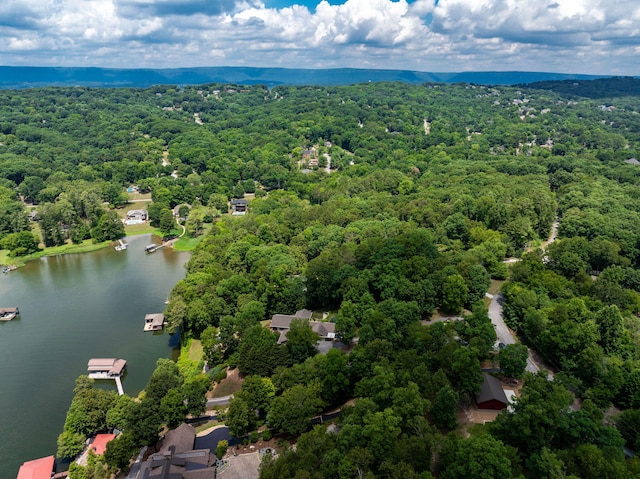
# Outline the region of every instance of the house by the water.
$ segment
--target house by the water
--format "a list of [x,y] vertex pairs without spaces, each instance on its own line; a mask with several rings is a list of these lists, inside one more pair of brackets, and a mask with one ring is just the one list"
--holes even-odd
[[145,317],[144,332],[152,331],[159,331],[163,329],[164,321],[164,314],[160,313],[153,313],[151,314],[147,314]]
[[23,463],[18,472],[17,479],[51,479],[54,469],[55,458],[52,454],[51,456],[41,458],[29,461]]
[[322,340],[328,341],[332,341],[336,339],[335,330],[335,323],[316,321],[311,321],[312,311],[304,309],[297,311],[294,315],[274,314],[270,324],[270,329],[275,332],[279,332],[280,334],[278,341],[279,344],[284,344],[287,340],[286,335],[291,327],[291,323],[295,320],[300,320],[307,321],[313,331],[319,335]]
[[[142,464],[135,479],[203,479],[217,477],[216,470],[216,456],[208,449],[194,449],[196,433],[194,427],[188,424],[182,424],[178,428],[168,431],[163,440],[160,452],[150,455],[146,461]],[[224,478],[224,474],[219,474],[219,478]]]
[[94,358],[89,360],[87,369],[89,377],[95,379],[111,379],[122,376],[126,368],[126,360],[113,358]]
[[132,225],[145,223],[148,219],[148,211],[143,209],[137,210],[129,210],[126,215],[124,223],[127,225]]

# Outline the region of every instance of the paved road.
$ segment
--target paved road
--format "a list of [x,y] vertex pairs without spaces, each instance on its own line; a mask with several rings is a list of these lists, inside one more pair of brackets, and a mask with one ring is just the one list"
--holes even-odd
[[[529,355],[527,359],[526,371],[536,374],[539,370],[538,366],[533,362],[532,355],[530,351],[529,350]],[[550,372],[549,375],[548,379],[552,381],[553,377]]]
[[489,307],[488,315],[495,328],[498,339],[498,341],[506,345],[516,343],[515,339],[508,328],[503,319],[503,309],[501,304],[503,299],[501,294],[498,294],[493,297]]
[[223,396],[225,397],[216,398],[212,398],[207,400],[207,402],[206,406],[208,407],[219,406],[228,405],[230,401],[233,397],[233,395]]
[[[501,294],[498,294],[493,297],[489,307],[489,311],[488,314],[495,328],[498,339],[499,342],[505,344],[515,344],[516,342],[515,338],[503,320],[503,309],[501,304],[503,299]],[[537,373],[539,369],[532,358],[531,350],[528,355],[526,370],[533,373]]]
[[331,156],[327,153],[325,153],[323,154],[327,161],[325,169],[325,171],[328,174],[332,173],[331,172]]

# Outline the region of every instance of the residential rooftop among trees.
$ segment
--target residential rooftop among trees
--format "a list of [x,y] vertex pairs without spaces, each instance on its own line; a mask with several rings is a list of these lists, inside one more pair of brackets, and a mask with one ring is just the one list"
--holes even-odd
[[[164,315],[169,329],[202,341],[206,361],[215,372],[237,367],[245,381],[228,408],[226,422],[234,435],[241,436],[265,427],[298,445],[262,465],[261,478],[440,477],[537,477],[630,478],[640,474],[640,462],[622,452],[638,450],[640,397],[640,167],[627,160],[640,157],[640,114],[637,95],[593,96],[546,84],[544,88],[467,85],[371,83],[340,87],[282,87],[215,85],[134,89],[49,88],[0,93],[1,242],[17,245],[17,234],[31,230],[25,204],[37,206],[43,243],[113,236],[111,213],[102,204],[118,205],[128,184],[151,193],[148,216],[159,225],[167,210],[183,204],[207,208],[213,224],[187,263],[187,276],[174,287]],[[203,407],[199,398],[210,385],[210,378],[182,373],[165,359],[151,378],[141,401],[105,396],[80,380],[59,447],[60,456],[74,453],[85,435],[109,425],[125,430],[128,445],[155,444],[161,424],[176,425]],[[538,352],[555,375],[524,373],[516,401],[485,428],[459,423],[484,382],[481,365],[504,366],[503,377],[520,377],[525,349],[511,346],[499,353],[484,297],[493,281],[503,281],[504,317],[521,342]],[[275,314],[291,314],[306,307],[314,312],[314,321],[332,321],[342,346],[314,355],[318,336],[302,320],[285,343],[263,323]],[[334,433],[309,422],[316,413],[341,408]],[[246,215],[227,215],[231,198],[246,198]],[[73,419],[99,402],[105,416],[89,414],[95,424]],[[328,163],[309,166],[302,155],[313,148]],[[544,246],[555,220],[559,221],[558,240]],[[431,321],[435,314],[452,321]]]

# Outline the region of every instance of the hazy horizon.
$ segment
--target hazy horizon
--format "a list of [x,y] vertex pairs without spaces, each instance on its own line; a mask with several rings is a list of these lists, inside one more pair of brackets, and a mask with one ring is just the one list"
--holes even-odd
[[0,64],[8,66],[87,67],[127,69],[138,68],[167,69],[176,68],[227,67],[325,69],[346,68],[432,72],[539,72],[621,76],[637,76],[640,47],[640,3],[633,0],[560,0],[537,2],[518,0],[321,0],[64,0],[6,0],[0,7]]

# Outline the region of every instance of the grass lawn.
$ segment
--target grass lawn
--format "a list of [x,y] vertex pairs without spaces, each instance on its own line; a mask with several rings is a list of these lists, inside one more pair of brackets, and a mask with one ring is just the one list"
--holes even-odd
[[467,432],[472,436],[478,436],[489,433],[488,432],[488,426],[484,424],[477,423],[471,424],[467,426]]
[[[488,290],[488,293],[495,296],[495,295],[499,293],[502,287],[505,282],[504,280],[493,280],[492,278],[490,286]],[[485,305],[488,309],[492,299],[485,296],[483,299]]]
[[125,225],[125,232],[126,236],[132,236],[146,234],[154,234],[158,235],[159,231],[148,223],[132,225]]
[[[151,198],[151,193],[144,193],[134,192],[132,193],[127,193],[127,194],[129,198],[129,202],[132,203],[136,201],[137,200],[143,199],[150,200]],[[132,209],[136,209],[134,208],[129,208]]]
[[200,374],[202,370],[202,347],[199,340],[189,339],[186,344],[182,344],[177,364],[179,369],[186,379],[194,377]]
[[493,280],[492,278],[491,283],[488,292],[493,295],[497,294],[501,289],[505,281],[503,280]]
[[196,434],[207,430],[213,427],[221,425],[224,425],[224,423],[216,420],[212,420],[214,421],[209,421],[196,427],[195,430],[196,430]]
[[39,252],[24,256],[15,258],[8,258],[8,251],[4,250],[0,251],[0,264],[15,264],[21,266],[27,261],[47,256],[52,256],[64,254],[69,254],[82,253],[94,251],[107,247],[110,243],[109,241],[98,243],[93,243],[92,240],[86,240],[79,244],[67,244],[60,246],[45,248]]
[[203,356],[203,348],[200,340],[193,339],[191,342],[188,354],[188,359],[195,361],[200,361]]
[[204,235],[201,235],[196,238],[192,238],[187,236],[184,236],[176,241],[173,246],[175,250],[180,251],[191,251],[196,248],[198,244],[202,241]]
[[11,264],[12,258],[9,257],[9,250],[0,250],[0,265],[7,265]]
[[325,312],[326,314],[326,319],[329,320],[334,316],[337,315],[338,311],[337,310],[325,309],[321,309],[313,311],[311,319],[315,321],[322,321],[324,318]]

